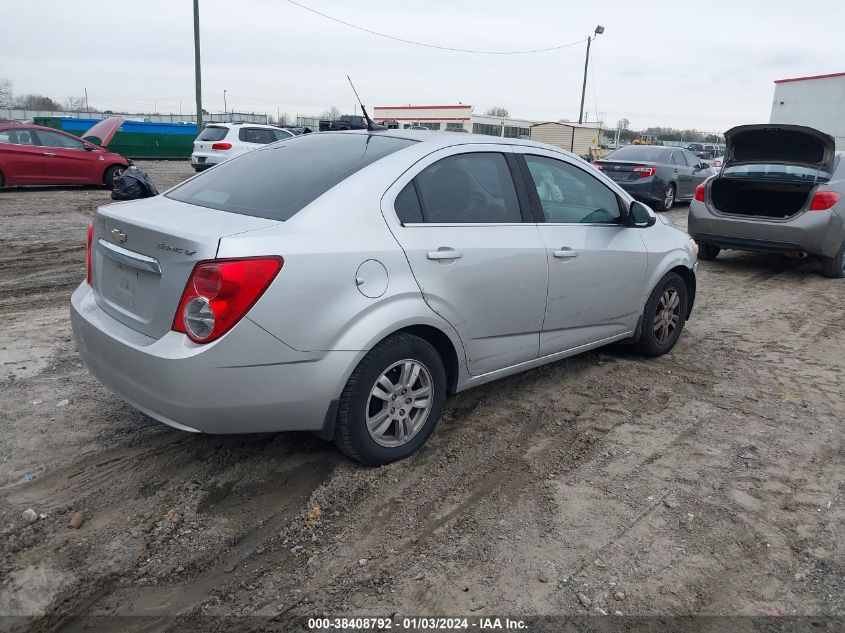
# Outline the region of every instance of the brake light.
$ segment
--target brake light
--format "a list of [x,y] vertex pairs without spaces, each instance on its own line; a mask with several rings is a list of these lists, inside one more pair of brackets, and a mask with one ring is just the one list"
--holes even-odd
[[227,142],[223,142],[219,143],[214,143],[212,146],[212,150],[229,150],[232,148],[232,144]]
[[86,261],[86,281],[90,286],[92,283],[92,251],[93,229],[93,224],[89,224],[87,231]]
[[705,200],[705,191],[706,183],[702,182],[696,187],[694,197],[695,201],[704,202]]
[[834,206],[840,198],[840,194],[832,191],[818,191],[813,196],[810,206],[811,211],[827,210]]
[[187,283],[178,307],[172,327],[174,331],[185,333],[192,340],[198,343],[207,343],[220,337],[228,331],[243,317],[262,295],[281,269],[284,262],[282,257],[273,257],[211,260],[199,263],[195,266]]
[[649,177],[655,175],[657,170],[655,167],[635,167],[631,170],[637,174],[639,178]]

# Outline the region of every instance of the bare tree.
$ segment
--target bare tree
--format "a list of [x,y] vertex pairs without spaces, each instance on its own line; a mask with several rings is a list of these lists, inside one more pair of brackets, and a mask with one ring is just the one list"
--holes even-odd
[[12,106],[13,100],[13,96],[12,81],[6,78],[0,78],[0,107],[8,108]]
[[494,106],[485,111],[485,116],[498,117],[507,117],[511,115],[508,109],[502,106]]
[[84,111],[86,108],[86,101],[84,96],[68,96],[65,100],[63,105],[65,110],[70,111]]
[[337,120],[341,115],[340,109],[333,105],[328,109],[323,112],[320,116],[321,119],[326,120]]
[[62,111],[62,106],[47,96],[35,94],[27,94],[16,96],[13,102],[13,107],[26,110],[37,110]]
[[627,118],[623,118],[618,121],[616,129],[623,131],[628,130],[630,125],[630,122]]

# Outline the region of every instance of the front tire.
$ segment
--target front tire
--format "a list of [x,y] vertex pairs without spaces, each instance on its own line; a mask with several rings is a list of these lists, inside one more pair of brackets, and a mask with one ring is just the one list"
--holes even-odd
[[821,271],[824,276],[831,278],[841,278],[845,277],[845,243],[843,243],[838,252],[834,257],[822,257]]
[[121,165],[113,165],[106,170],[104,174],[103,184],[107,189],[112,190],[116,184],[118,179],[121,177],[125,169],[125,167]]
[[334,442],[341,450],[354,459],[369,465],[382,465],[408,457],[419,449],[428,439],[442,415],[446,392],[446,375],[442,360],[435,349],[426,341],[414,335],[401,333],[389,337],[377,345],[363,358],[350,377],[340,397]]
[[635,345],[637,351],[647,356],[656,357],[664,355],[674,347],[683,329],[686,319],[688,300],[688,290],[682,277],[674,272],[668,272],[653,290],[646,304],[642,319],[642,329],[639,339]]
[[698,245],[699,246],[698,259],[706,261],[711,261],[716,259],[722,248],[711,244],[699,242]]
[[671,210],[674,205],[676,197],[676,189],[674,183],[669,183],[664,193],[662,200],[658,202],[659,210],[666,212]]

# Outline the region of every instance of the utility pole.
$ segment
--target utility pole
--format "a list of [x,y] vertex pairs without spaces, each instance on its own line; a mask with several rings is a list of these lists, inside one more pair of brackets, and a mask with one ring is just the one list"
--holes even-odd
[[587,43],[585,63],[582,90],[581,100],[578,123],[582,125],[583,121],[584,103],[587,79],[590,49],[592,39],[603,33],[605,29],[599,24],[595,29],[594,36],[588,36]]
[[84,90],[85,97],[86,111],[90,115],[90,111],[88,99],[87,86]]
[[195,75],[196,118],[197,133],[201,132],[203,127],[202,101],[201,82],[200,40],[199,21],[199,0],[193,0],[194,36]]
[[[225,88],[223,92],[224,102],[224,115],[228,114],[227,101],[227,94],[226,96],[227,91]],[[225,120],[225,116],[224,117]]]

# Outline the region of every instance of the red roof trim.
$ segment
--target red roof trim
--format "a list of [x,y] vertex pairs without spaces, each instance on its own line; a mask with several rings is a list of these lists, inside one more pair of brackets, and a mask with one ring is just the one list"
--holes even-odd
[[840,72],[836,73],[826,74],[820,75],[799,77],[795,78],[791,78],[776,80],[773,82],[776,84],[809,80],[821,79],[838,77],[845,76],[845,72]]
[[471,120],[470,117],[398,117],[380,116],[374,115],[374,118],[378,120],[384,120],[397,121],[401,120],[408,121],[467,121]]
[[428,106],[375,106],[373,110],[401,110],[418,109],[422,110],[429,109],[472,109],[472,105],[430,105]]

